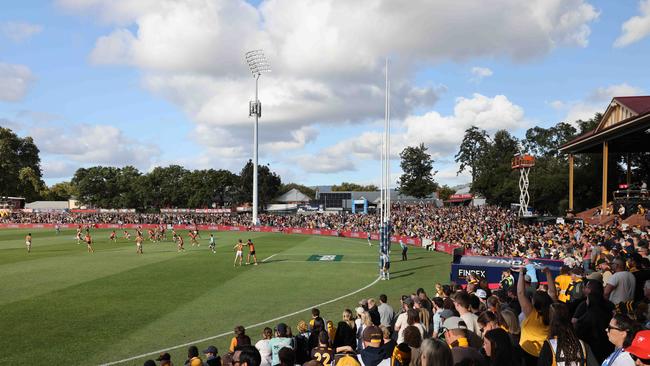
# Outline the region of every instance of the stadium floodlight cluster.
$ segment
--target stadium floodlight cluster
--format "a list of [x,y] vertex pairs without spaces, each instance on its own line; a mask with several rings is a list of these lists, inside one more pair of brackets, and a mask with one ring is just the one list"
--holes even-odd
[[245,54],[246,61],[254,77],[259,77],[262,73],[271,71],[270,65],[264,53],[261,49],[250,51]]
[[255,80],[255,100],[249,102],[249,117],[255,116],[253,151],[253,188],[252,207],[253,210],[252,225],[259,225],[258,218],[258,121],[261,116],[261,103],[258,98],[259,78],[262,73],[271,71],[270,65],[264,54],[263,50],[259,49],[250,51],[245,54],[246,61]]

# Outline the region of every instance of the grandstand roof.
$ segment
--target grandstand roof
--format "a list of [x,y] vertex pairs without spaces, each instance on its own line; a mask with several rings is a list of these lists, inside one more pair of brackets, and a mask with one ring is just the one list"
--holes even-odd
[[309,202],[310,198],[297,189],[295,188],[294,188],[280,196],[275,199],[275,201],[284,203],[295,202]]

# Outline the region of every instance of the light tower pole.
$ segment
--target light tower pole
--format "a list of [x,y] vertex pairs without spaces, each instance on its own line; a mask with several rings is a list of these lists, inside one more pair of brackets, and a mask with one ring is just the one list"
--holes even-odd
[[246,52],[245,57],[246,61],[255,80],[255,100],[249,102],[249,117],[255,116],[255,120],[253,132],[253,205],[253,210],[252,225],[258,225],[258,121],[261,116],[261,102],[259,101],[258,94],[259,78],[263,72],[271,72],[270,66],[262,49]]

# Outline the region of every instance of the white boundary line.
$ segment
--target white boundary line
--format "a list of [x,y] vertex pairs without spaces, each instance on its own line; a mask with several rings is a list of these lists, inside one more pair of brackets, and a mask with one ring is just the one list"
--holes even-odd
[[[287,314],[268,320],[251,325],[245,326],[246,329],[254,328],[292,316],[304,312],[311,310],[313,308],[317,308],[340,300],[358,293],[371,287],[379,281],[381,277],[377,277],[373,282],[361,288],[349,293],[316,305],[310,306],[306,308]],[[124,359],[103,364],[100,366],[107,366],[114,365],[142,358],[153,355],[157,355],[164,352],[200,343],[233,334],[231,330],[217,335],[196,340],[186,343],[169,347],[163,349],[142,354]]]
[[279,254],[280,253],[275,253],[277,254],[274,254],[266,258],[261,261],[263,263],[275,256]]

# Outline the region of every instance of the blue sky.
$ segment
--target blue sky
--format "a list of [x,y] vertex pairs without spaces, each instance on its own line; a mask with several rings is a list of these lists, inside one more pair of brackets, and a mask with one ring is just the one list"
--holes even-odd
[[612,96],[650,93],[647,57],[650,53],[650,1],[529,1],[502,0],[487,4],[435,1],[392,1],[309,1],[141,0],[62,0],[11,2],[0,15],[0,125],[34,137],[40,149],[46,183],[68,180],[79,166],[132,164],[145,172],[157,165],[180,164],[190,168],[223,168],[238,172],[251,154],[252,121],[247,116],[247,104],[255,85],[243,62],[243,51],[264,47],[275,70],[261,78],[261,98],[265,111],[260,123],[260,163],[268,164],[287,181],[317,186],[347,181],[379,183],[379,139],[383,114],[383,61],[390,56],[393,135],[393,175],[399,175],[398,152],[405,146],[424,142],[436,159],[437,181],[452,185],[469,181],[468,173],[457,176],[453,156],[464,129],[475,124],[492,133],[503,127],[520,137],[532,125],[548,126],[603,111]]

